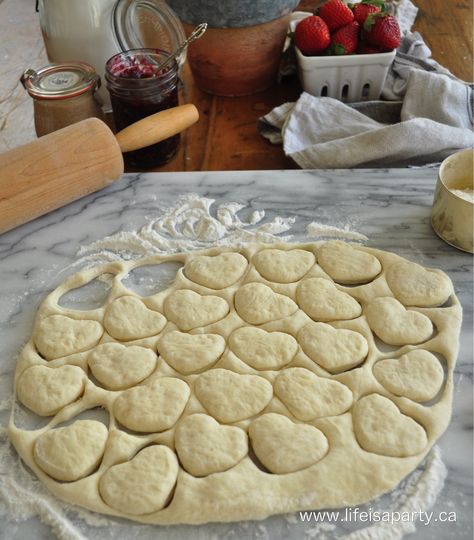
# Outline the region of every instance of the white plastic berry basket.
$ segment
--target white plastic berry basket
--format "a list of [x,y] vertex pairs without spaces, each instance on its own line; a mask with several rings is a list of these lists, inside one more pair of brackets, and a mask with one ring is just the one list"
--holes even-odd
[[[331,97],[346,102],[352,102],[379,99],[389,68],[393,61],[396,51],[374,54],[359,54],[343,56],[306,56],[295,46],[299,77],[303,88],[307,92],[318,97]],[[294,32],[298,22],[310,14],[299,14],[295,13],[296,17],[290,22],[290,31]]]

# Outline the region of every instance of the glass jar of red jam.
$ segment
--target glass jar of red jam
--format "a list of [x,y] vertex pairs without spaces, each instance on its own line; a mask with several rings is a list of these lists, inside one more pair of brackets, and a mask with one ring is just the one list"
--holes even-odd
[[[117,132],[141,119],[163,110],[178,106],[178,65],[175,60],[162,69],[158,68],[169,56],[168,52],[158,49],[133,49],[120,53],[107,60],[105,77],[110,95],[115,125]],[[180,138],[179,134],[156,144],[134,151],[125,153],[124,158],[127,165],[134,168],[143,169],[149,169],[165,164],[176,154],[179,146]]]

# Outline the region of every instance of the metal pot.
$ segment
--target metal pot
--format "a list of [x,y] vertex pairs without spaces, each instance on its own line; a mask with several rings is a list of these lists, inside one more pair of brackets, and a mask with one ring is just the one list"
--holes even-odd
[[193,25],[206,21],[211,28],[240,28],[269,22],[289,14],[298,4],[300,0],[167,0],[169,4],[183,22]]

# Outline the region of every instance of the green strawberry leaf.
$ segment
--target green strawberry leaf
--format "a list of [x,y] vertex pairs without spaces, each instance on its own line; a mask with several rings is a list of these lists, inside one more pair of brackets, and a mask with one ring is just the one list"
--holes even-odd
[[363,0],[359,3],[365,4],[372,5],[379,7],[382,11],[386,9],[387,8],[385,2],[382,0]]
[[344,55],[346,54],[346,50],[343,45],[339,44],[333,44],[333,46],[331,47],[333,54],[338,55]]
[[387,5],[384,0],[361,0],[360,4],[366,4],[375,6],[380,8],[380,13],[382,14],[386,14],[389,10],[388,6]]
[[382,13],[380,12],[378,13],[372,13],[368,15],[364,23],[363,28],[366,32],[370,32],[372,28],[375,23],[377,18],[383,17],[386,16]]

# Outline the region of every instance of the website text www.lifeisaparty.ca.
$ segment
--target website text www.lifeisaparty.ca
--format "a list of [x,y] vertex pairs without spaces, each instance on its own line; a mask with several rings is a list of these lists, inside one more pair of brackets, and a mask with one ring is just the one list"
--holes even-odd
[[417,511],[392,511],[374,510],[370,507],[367,511],[359,508],[352,508],[348,507],[343,511],[300,511],[299,514],[300,521],[304,522],[323,523],[323,522],[330,523],[387,523],[392,524],[406,522],[413,522],[417,521],[425,525],[436,522],[457,522],[456,511],[441,511],[437,513],[419,510]]

